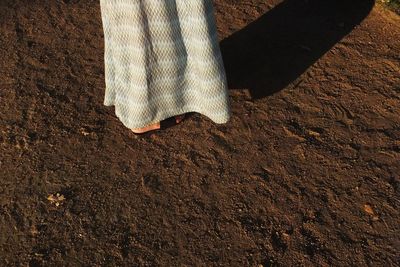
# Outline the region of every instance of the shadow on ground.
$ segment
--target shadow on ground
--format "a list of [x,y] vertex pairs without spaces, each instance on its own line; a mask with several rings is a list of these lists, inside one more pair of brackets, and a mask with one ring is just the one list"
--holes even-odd
[[302,1],[294,0],[286,0],[247,26],[221,41],[220,45],[228,78],[229,89],[248,88],[253,99],[265,97],[283,89],[297,78],[328,51],[346,35],[352,31],[370,12],[375,3],[374,0],[341,1],[317,0]]

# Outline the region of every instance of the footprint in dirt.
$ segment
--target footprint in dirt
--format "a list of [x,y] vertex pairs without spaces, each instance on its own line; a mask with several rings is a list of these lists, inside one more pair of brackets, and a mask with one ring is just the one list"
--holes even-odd
[[161,179],[159,176],[152,174],[147,174],[142,177],[142,185],[144,189],[147,193],[158,193],[162,191],[163,187],[162,182],[161,184]]

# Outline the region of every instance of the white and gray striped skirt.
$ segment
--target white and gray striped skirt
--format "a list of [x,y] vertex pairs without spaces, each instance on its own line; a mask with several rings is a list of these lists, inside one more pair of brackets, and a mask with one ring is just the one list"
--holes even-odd
[[188,112],[197,112],[206,116],[216,123],[226,123],[231,115],[230,102],[225,71],[218,40],[214,10],[212,0],[100,0],[105,46],[105,91],[104,106],[115,106],[115,114],[127,128],[143,127],[170,117]]

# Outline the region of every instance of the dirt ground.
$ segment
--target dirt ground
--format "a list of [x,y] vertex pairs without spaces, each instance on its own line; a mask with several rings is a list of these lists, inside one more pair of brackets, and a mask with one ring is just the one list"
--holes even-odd
[[103,106],[104,87],[103,38],[99,2],[92,0],[0,0],[0,266],[317,266],[395,266],[399,264],[400,230],[400,17],[372,1],[268,0],[215,0],[215,7],[221,47],[229,81],[233,117],[228,124],[215,124],[203,115],[194,112],[181,124],[145,137],[133,135],[115,116],[113,108]]

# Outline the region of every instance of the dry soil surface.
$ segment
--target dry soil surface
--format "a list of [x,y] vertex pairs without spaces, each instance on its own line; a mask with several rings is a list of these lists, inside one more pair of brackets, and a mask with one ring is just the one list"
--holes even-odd
[[115,117],[113,108],[103,106],[104,86],[103,35],[98,0],[0,0],[0,266],[395,266],[399,263],[400,115],[400,17],[370,0],[339,1],[301,0],[215,0],[215,8],[221,47],[228,77],[233,113],[230,123],[217,125],[201,114],[193,113],[179,125],[145,136],[135,136]]

